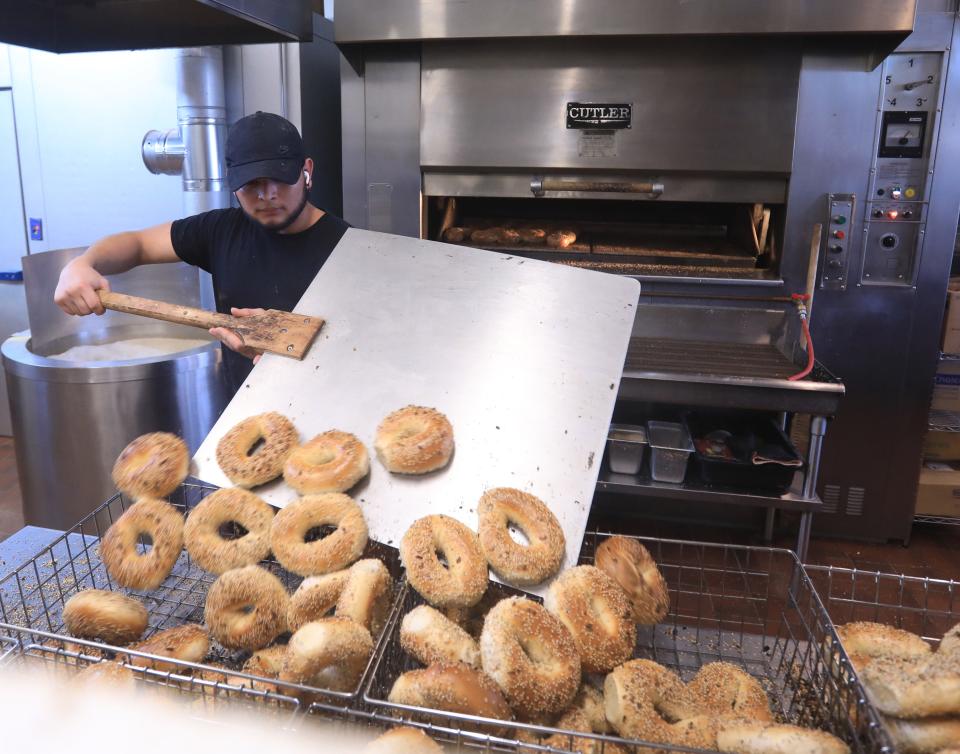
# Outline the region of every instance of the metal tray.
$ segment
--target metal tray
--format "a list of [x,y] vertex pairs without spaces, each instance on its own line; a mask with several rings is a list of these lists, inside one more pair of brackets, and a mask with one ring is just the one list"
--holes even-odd
[[640,425],[611,424],[608,434],[607,445],[607,463],[611,471],[615,473],[637,474],[641,470],[646,447],[648,446],[646,428]]
[[[769,694],[776,716],[783,721],[825,729],[847,741],[854,753],[882,752],[885,738],[878,735],[879,719],[863,700],[862,691],[850,677],[839,679],[828,673],[838,650],[837,637],[825,610],[796,556],[788,550],[642,538],[635,538],[649,548],[671,590],[671,607],[666,621],[654,627],[639,627],[635,657],[652,659],[673,669],[688,681],[706,662],[730,661],[759,679]],[[520,740],[521,732],[544,736],[565,734],[572,749],[574,738],[594,738],[600,742],[598,750],[615,741],[635,752],[638,743],[603,735],[571,734],[548,726],[514,723],[389,703],[386,699],[397,675],[420,666],[400,649],[399,624],[405,612],[421,601],[410,587],[395,610],[363,696],[369,706],[406,723],[476,734],[488,734],[507,742],[512,751],[540,750]],[[587,535],[579,562],[592,563],[596,545],[611,534],[595,532]],[[690,750],[644,743],[647,748],[666,751]],[[445,740],[459,741],[456,735]]]
[[[26,562],[0,580],[0,636],[16,644],[22,661],[33,659],[64,666],[81,666],[98,661],[104,654],[126,664],[145,681],[170,685],[203,697],[227,694],[247,700],[268,701],[294,711],[302,701],[323,698],[340,707],[355,704],[387,628],[374,638],[375,648],[363,676],[353,691],[339,692],[303,684],[292,684],[239,671],[248,654],[229,651],[212,640],[209,656],[228,668],[231,675],[272,685],[281,692],[276,694],[225,683],[201,681],[190,676],[195,669],[223,672],[223,668],[159,658],[176,669],[168,673],[144,668],[134,662],[135,658],[157,658],[153,655],[98,642],[75,639],[67,633],[61,616],[65,602],[82,588],[96,588],[136,595],[148,609],[148,627],[143,638],[167,628],[186,623],[202,623],[206,591],[217,577],[194,564],[184,549],[169,575],[157,589],[147,592],[125,589],[114,583],[99,556],[99,541],[109,526],[133,502],[118,493]],[[398,549],[370,540],[363,556],[381,558],[397,584],[393,600],[398,602],[403,592],[402,572]],[[168,500],[180,511],[187,513],[217,487],[189,482],[182,485]],[[260,564],[278,576],[291,592],[303,579],[284,570],[272,557]]]
[[[855,621],[869,621],[887,624],[917,634],[936,647],[945,632],[960,622],[960,581],[919,577],[873,571],[824,566],[804,566],[834,625],[841,625]],[[866,696],[846,653],[836,644],[831,650],[839,659],[844,683],[856,684],[862,699]],[[885,751],[895,751],[894,743],[882,726],[876,734],[884,740]],[[882,722],[882,714],[876,715]]]

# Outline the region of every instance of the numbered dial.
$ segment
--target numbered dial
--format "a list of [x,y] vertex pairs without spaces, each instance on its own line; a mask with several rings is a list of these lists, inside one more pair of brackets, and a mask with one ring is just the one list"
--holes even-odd
[[884,109],[891,110],[895,109],[908,110],[927,109],[936,100],[939,83],[939,56],[919,53],[894,55],[889,58],[886,66],[884,100]]

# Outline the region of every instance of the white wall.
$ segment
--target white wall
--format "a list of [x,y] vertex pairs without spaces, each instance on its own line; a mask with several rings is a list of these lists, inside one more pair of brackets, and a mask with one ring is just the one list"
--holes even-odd
[[30,241],[30,252],[36,252],[85,245],[108,233],[156,224],[182,216],[180,177],[150,175],[141,162],[140,147],[144,133],[151,128],[168,128],[176,126],[176,85],[175,50],[68,54],[60,55],[10,46],[10,63],[26,215],[44,220],[44,241]]

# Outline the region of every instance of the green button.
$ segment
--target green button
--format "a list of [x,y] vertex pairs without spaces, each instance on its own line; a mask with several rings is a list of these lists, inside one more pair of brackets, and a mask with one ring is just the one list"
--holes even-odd
[[832,221],[836,224],[841,225],[846,223],[847,219],[844,215],[835,215]]

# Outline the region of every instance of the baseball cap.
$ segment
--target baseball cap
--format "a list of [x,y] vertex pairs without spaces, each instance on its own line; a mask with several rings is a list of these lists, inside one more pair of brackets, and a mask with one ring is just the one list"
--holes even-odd
[[276,114],[258,111],[253,114],[240,119],[229,128],[226,145],[227,180],[231,191],[235,191],[251,181],[262,178],[267,178],[290,184],[297,182],[305,158],[301,136],[295,126],[287,120]]

